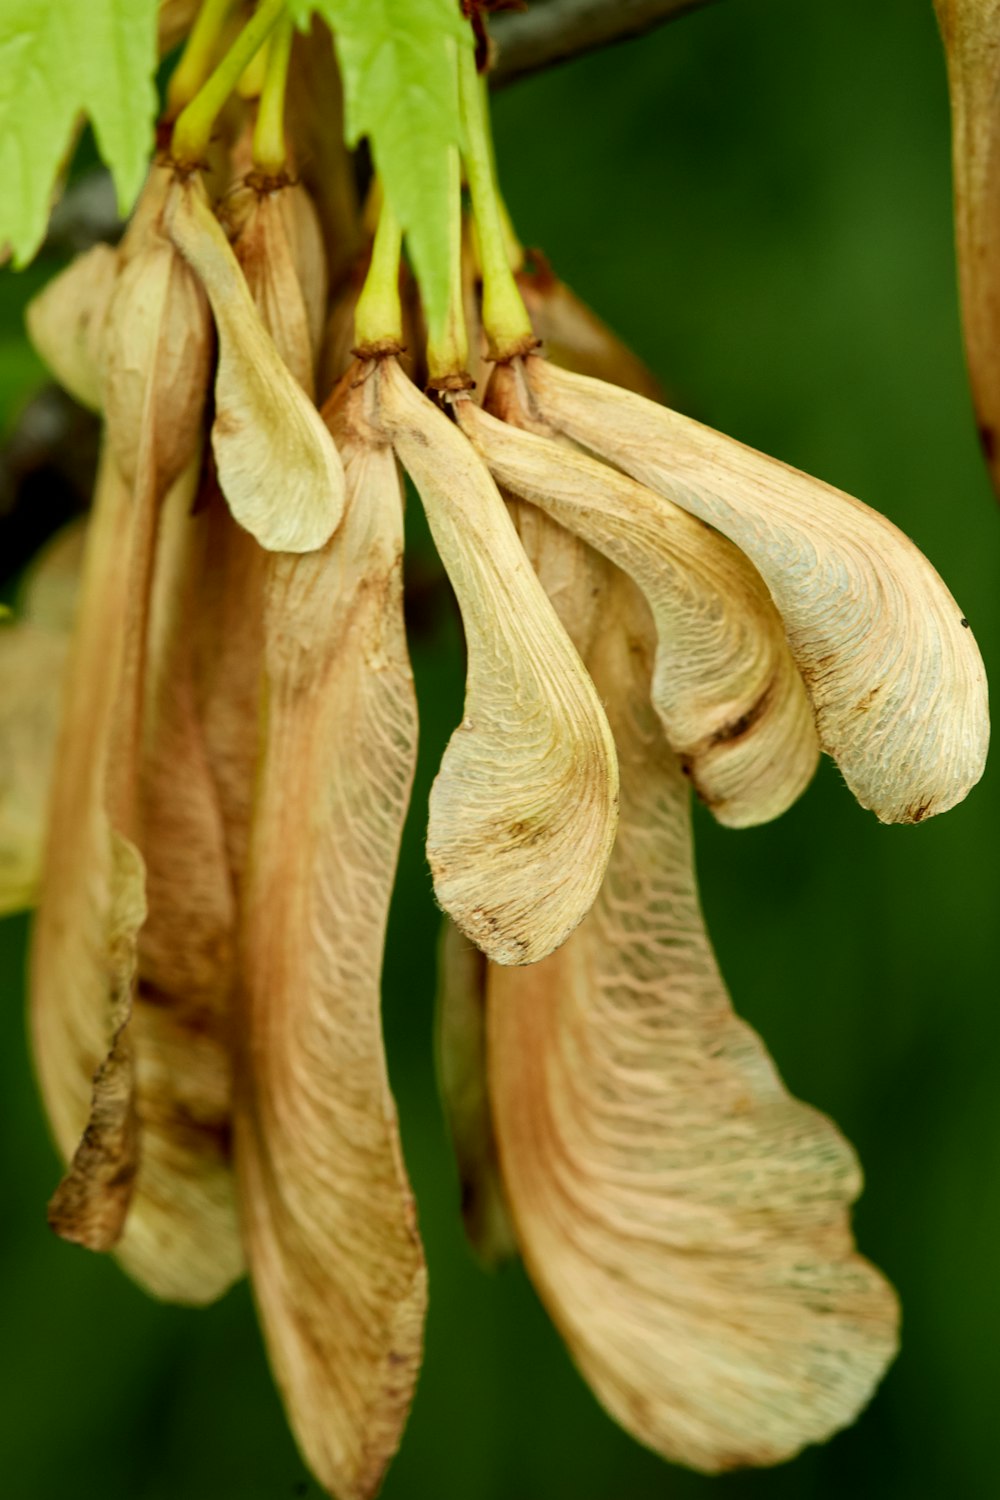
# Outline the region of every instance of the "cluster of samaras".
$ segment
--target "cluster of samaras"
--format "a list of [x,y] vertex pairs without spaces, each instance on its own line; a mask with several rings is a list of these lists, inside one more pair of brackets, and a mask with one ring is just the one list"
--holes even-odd
[[733,1015],[700,919],[690,848],[689,786],[733,828],[777,817],[801,794],[825,750],[859,801],[886,822],[918,822],[957,803],[982,774],[988,731],[984,672],[968,622],[927,560],[893,525],[855,500],[595,374],[632,380],[623,354],[554,283],[534,288],[536,332],[560,326],[567,370],[534,351],[500,364],[473,389],[427,397],[390,346],[347,362],[352,293],[329,299],[326,250],[310,195],[299,181],[247,177],[237,155],[209,174],[159,161],[119,248],[97,247],[69,268],[32,306],[31,334],[63,384],[104,416],[104,441],[57,751],[33,959],[33,1025],[42,1086],[68,1170],[50,1211],[61,1234],[109,1250],[156,1295],[205,1303],[248,1267],[292,1425],[315,1473],[339,1497],[371,1494],[398,1442],[419,1368],[427,1280],[382,1057],[378,991],[386,917],[415,758],[416,712],[402,616],[403,469],[411,476],[460,605],[468,647],[467,701],[431,792],[427,852],[437,899],[452,923],[443,949],[442,1072],[465,1184],[469,1229],[487,1258],[517,1247],[581,1369],[614,1417],[657,1451],[706,1470],[777,1461],[851,1421],[893,1355],[897,1326],[892,1290],[854,1250],[847,1215],[860,1181],[853,1155],[829,1121],[788,1096],[758,1039]]

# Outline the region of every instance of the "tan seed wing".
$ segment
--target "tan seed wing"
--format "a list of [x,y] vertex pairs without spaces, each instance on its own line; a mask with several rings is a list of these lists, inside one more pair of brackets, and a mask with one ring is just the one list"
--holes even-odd
[[484,465],[458,429],[419,393],[390,359],[378,366],[378,417],[421,494],[434,538],[463,612],[469,658],[464,719],[450,741],[431,794],[427,851],[438,901],[463,932],[497,963],[531,963],[555,949],[582,919],[597,893],[613,842],[617,818],[617,766],[604,712],[578,657],[528,563],[507,511]]
[[293,212],[284,206],[284,200],[299,189],[289,185],[263,192],[246,185],[235,196],[243,201],[234,209],[233,197],[227,200],[227,213],[238,213],[239,231],[233,242],[233,248],[262,321],[283,361],[310,399],[315,398],[314,353],[305,289],[299,277],[289,231],[295,222]]
[[490,1084],[502,1172],[522,1252],[538,1291],[599,1399],[625,1428],[661,1454],[707,1472],[779,1461],[848,1424],[867,1400],[896,1348],[896,1299],[878,1272],[854,1253],[847,1214],[861,1181],[853,1153],[827,1119],[787,1095],[759,1039],[733,1014],[704,930],[693,877],[687,788],[648,703],[649,661],[641,647],[649,628],[630,605],[612,610],[589,660],[616,733],[622,769],[622,823],[606,880],[591,915],[559,952],[531,969],[490,969],[488,1000]]
[[564,372],[535,359],[528,362],[528,379],[543,415],[561,430],[728,536],[750,559],[764,579],[783,618],[790,644],[813,700],[821,747],[836,759],[857,800],[887,822],[918,822],[959,802],[983,774],[989,731],[985,673],[971,630],[941,579],[918,549],[888,520],[843,493],[643,398],[596,381]]
[[[132,1100],[132,1061],[127,1031],[135,975],[137,935],[144,916],[142,867],[138,854],[109,818],[109,764],[123,706],[122,689],[134,571],[122,561],[129,558],[133,536],[133,500],[106,443],[86,550],[78,627],[71,651],[68,683],[52,783],[41,897],[33,937],[31,972],[32,1032],[42,1091],[57,1143],[66,1160],[77,1156],[51,1208],[58,1232],[96,1249],[108,1249],[119,1236],[132,1192],[137,1166],[137,1143]],[[131,769],[124,763],[118,773],[127,782]]]
[[402,514],[400,484],[392,455],[351,432],[360,390],[348,394],[349,410],[333,416],[346,459],[348,502],[343,528],[323,550],[300,558],[274,557],[265,586],[266,677],[265,741],[258,783],[244,930],[244,1079],[237,1112],[236,1158],[249,1261],[272,1362],[301,1448],[321,1482],[342,1500],[373,1494],[399,1441],[420,1363],[426,1295],[424,1263],[385,1069],[379,1011],[381,963],[387,913],[415,758],[416,714],[401,613]]
[[107,418],[109,438],[126,481],[134,484],[146,461],[143,444],[151,451],[155,484],[161,494],[188,468],[201,446],[201,433],[213,351],[211,323],[206,297],[195,275],[162,230],[164,213],[188,188],[159,167],[154,166],[119,251],[120,268],[108,302],[100,362],[102,404]]
[[322,230],[317,209],[305,185],[300,181],[288,185],[278,196],[279,208],[285,221],[287,238],[296,275],[305,303],[307,326],[314,362],[319,352],[327,316],[329,297],[329,278]]
[[531,417],[512,392],[502,423],[465,401],[458,408],[460,420],[502,487],[545,511],[601,551],[640,586],[654,615],[659,640],[651,694],[672,749],[679,754],[697,792],[721,822],[738,828],[779,816],[801,794],[814,772],[819,752],[811,705],[787,643],[780,618],[759,575],[734,545],[675,505],[611,467],[518,426]]
[[119,259],[115,249],[105,244],[98,244],[77,258],[33,299],[26,310],[26,322],[31,342],[58,382],[82,405],[93,411],[100,411],[102,403],[101,363],[104,327],[119,268]]
[[0,624],[0,823],[0,916],[31,907],[37,898],[49,788],[60,713],[68,644],[68,636],[25,619]]
[[69,646],[78,598],[84,534],[83,523],[72,523],[55,536],[31,566],[19,597],[16,617],[0,625],[0,823],[0,915],[31,907],[36,902],[41,874],[50,786],[62,707]]
[[148,916],[139,940],[139,979],[131,1029],[135,1047],[136,1107],[141,1129],[142,1153],[133,1202],[118,1251],[126,1270],[158,1297],[203,1304],[220,1296],[244,1267],[230,1157],[232,1095],[231,1008],[235,960],[235,905],[221,813],[195,697],[195,660],[205,599],[217,581],[208,574],[209,517],[204,509],[191,510],[194,472],[187,484],[176,486],[163,508],[151,618],[140,792],[141,839],[147,866]]
[[221,487],[236,519],[269,551],[306,552],[323,545],[339,523],[344,501],[343,467],[330,434],[278,352],[258,313],[234,254],[199,185],[193,179],[173,198],[167,220],[169,233],[202,282],[214,314],[220,345],[215,391],[216,413],[211,439]]

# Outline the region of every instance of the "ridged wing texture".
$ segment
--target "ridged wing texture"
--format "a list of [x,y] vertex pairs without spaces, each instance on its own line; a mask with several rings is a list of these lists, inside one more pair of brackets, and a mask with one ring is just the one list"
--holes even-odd
[[223,820],[229,871],[238,896],[246,869],[253,789],[259,755],[263,628],[263,589],[269,554],[233,518],[221,494],[207,485],[203,490],[206,535],[203,556],[203,580],[198,602],[193,670],[198,717],[201,724]]
[[821,746],[836,760],[857,800],[885,822],[917,822],[959,803],[983,773],[989,733],[985,672],[971,629],[943,582],[921,552],[888,520],[847,495],[635,394],[531,360],[527,362],[528,380],[545,420],[732,539],[763,577],[782,616],[792,650],[812,698]]
[[378,382],[377,418],[420,492],[436,544],[461,608],[469,650],[464,720],[451,738],[431,794],[427,850],[438,900],[460,929],[496,963],[531,963],[555,949],[584,917],[599,887],[614,838],[617,819],[617,766],[606,718],[594,688],[527,561],[513,525],[487,469],[455,425],[420,394],[390,359],[369,378]]
[[742,827],[777,817],[801,794],[814,772],[819,750],[810,702],[766,586],[742,553],[722,536],[648,488],[566,444],[557,445],[540,433],[521,430],[532,421],[519,367],[503,374],[502,423],[466,401],[459,406],[460,420],[502,488],[540,508],[601,551],[639,585],[653,613],[659,639],[651,693],[672,749],[677,752],[700,797],[724,825]]
[[311,402],[282,359],[257,310],[236,257],[206,199],[203,187],[193,178],[172,197],[165,222],[174,243],[190,263],[209,297],[219,342],[212,444],[221,488],[236,519],[268,550],[303,553],[323,545],[339,523],[344,501],[343,468],[335,446]]
[[236,1120],[236,1157],[248,1258],[271,1358],[301,1450],[319,1479],[340,1500],[373,1495],[401,1436],[419,1366],[426,1298],[425,1269],[383,1057],[379,989],[386,920],[415,758],[416,712],[403,626],[401,584],[402,518],[400,485],[392,453],[354,434],[353,418],[364,392],[348,389],[331,418],[346,460],[348,502],[343,527],[321,552],[273,558],[265,587],[265,728],[249,865],[243,945],[243,1059]]
[[880,1274],[854,1252],[847,1213],[861,1183],[854,1156],[828,1119],[788,1096],[757,1036],[734,1016],[704,930],[693,877],[688,790],[649,703],[649,623],[621,580],[588,660],[606,701],[619,748],[622,779],[621,828],[606,880],[591,915],[560,952],[527,970],[490,969],[488,1003],[490,1090],[504,1182],[526,1266],[579,1366],[607,1410],[636,1437],[667,1457],[708,1472],[779,1461],[847,1424],[868,1399],[896,1346],[896,1300]]
[[192,514],[191,486],[176,486],[162,514],[151,617],[140,794],[140,826],[147,871],[148,916],[139,938],[139,981],[131,1029],[135,1048],[136,1106],[141,1132],[141,1158],[133,1201],[118,1250],[124,1267],[154,1295],[182,1302],[205,1303],[219,1296],[244,1269],[230,1156],[232,1099],[231,1012],[235,971],[235,900],[228,866],[223,820],[195,698],[195,661],[203,602],[215,581],[207,574],[209,517],[203,508]]
[[[126,804],[138,746],[124,744],[119,719],[131,717],[125,660],[139,624],[131,594],[136,572],[129,562],[135,541],[133,498],[106,443],[102,456],[84,563],[78,626],[73,641],[51,788],[41,895],[33,934],[31,964],[31,1017],[35,1059],[46,1107],[59,1150],[72,1164],[49,1209],[57,1232],[97,1250],[110,1248],[120,1235],[134,1185],[139,1149],[133,1099],[133,1058],[127,1030],[134,988],[138,931],[146,914],[142,862],[110,811],[110,803]],[[143,548],[149,547],[149,510],[146,506]]]
[[996,105],[1000,83],[1000,0],[935,0],[946,54],[952,111],[953,161],[956,232],[965,342],[981,441],[995,487],[1000,495],[1000,294],[1000,111]]

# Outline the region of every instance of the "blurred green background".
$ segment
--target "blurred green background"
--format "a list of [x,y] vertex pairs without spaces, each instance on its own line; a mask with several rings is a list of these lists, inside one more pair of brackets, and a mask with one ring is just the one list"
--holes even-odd
[[[868,1182],[855,1219],[862,1248],[897,1282],[905,1310],[903,1354],[855,1429],[778,1470],[709,1480],[665,1465],[624,1436],[591,1400],[518,1267],[492,1277],[477,1270],[461,1238],[455,1177],[434,1088],[430,1043],[436,918],[421,849],[427,786],[460,706],[458,633],[449,614],[414,642],[422,713],[422,763],[391,925],[384,994],[390,1063],[430,1266],[432,1292],[425,1369],[404,1443],[384,1489],[386,1500],[694,1500],[754,1497],[977,1497],[997,1494],[996,1406],[1000,1385],[1000,1007],[997,1003],[1000,798],[995,771],[960,809],[917,829],[884,829],[854,804],[828,761],[806,798],[775,826],[733,834],[698,816],[699,864],[707,917],[739,1011],[763,1032],[791,1089],[831,1113],[860,1150]],[[998,514],[976,446],[960,343],[952,243],[947,96],[931,0],[724,0],[643,38],[514,87],[496,102],[497,149],[509,204],[525,242],[543,247],[565,279],[644,356],[683,405],[713,425],[855,493],[890,516],[929,553],[972,621],[989,667],[1000,669]],[[22,1003],[25,921],[1,924],[3,1002],[0,1008],[0,1492],[20,1500],[272,1500],[320,1494],[296,1455],[270,1381],[245,1285],[205,1313],[156,1305],[107,1261],[55,1241],[46,1228],[44,1206],[58,1174],[26,1057]],[[21,305],[43,272],[0,276],[0,415],[7,426],[44,378],[21,335]]]

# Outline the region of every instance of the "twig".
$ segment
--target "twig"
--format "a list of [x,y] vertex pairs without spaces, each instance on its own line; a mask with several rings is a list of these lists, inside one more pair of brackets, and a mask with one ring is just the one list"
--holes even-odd
[[491,84],[496,87],[610,43],[636,36],[684,13],[711,2],[707,0],[530,0],[526,10],[499,14],[492,19],[490,29],[498,50],[497,63],[491,75]]

